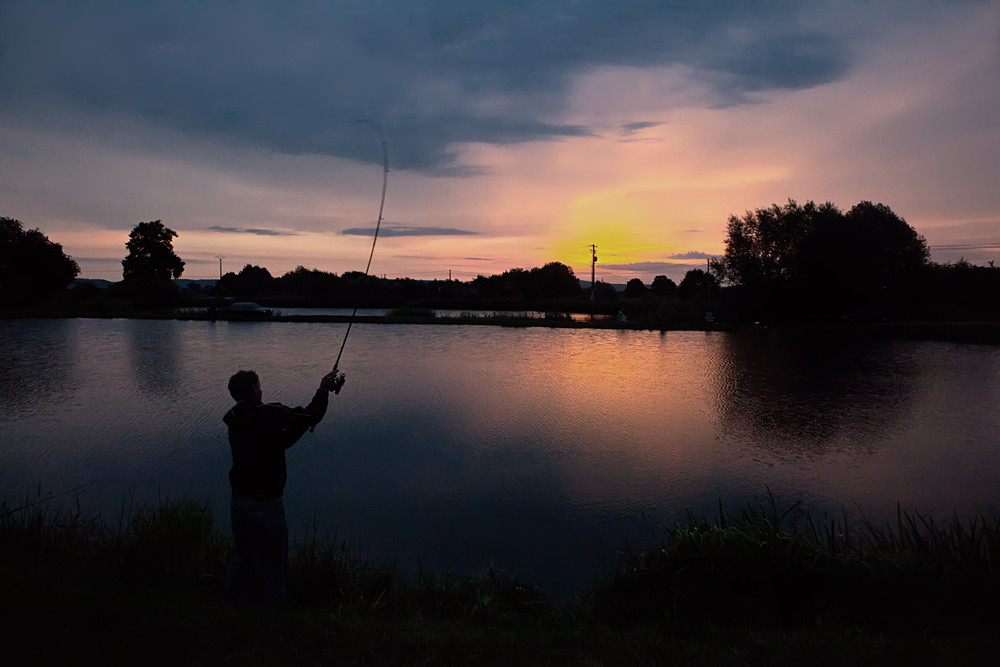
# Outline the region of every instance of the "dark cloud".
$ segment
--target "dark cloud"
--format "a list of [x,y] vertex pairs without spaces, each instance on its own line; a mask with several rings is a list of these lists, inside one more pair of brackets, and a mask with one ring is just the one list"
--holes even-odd
[[[476,232],[451,228],[392,225],[380,228],[379,235],[383,237],[428,236],[449,236],[476,235]],[[344,235],[367,236],[373,236],[376,228],[347,228],[340,233]]]
[[706,58],[705,64],[719,75],[715,85],[735,101],[740,100],[745,93],[773,89],[793,89],[806,88],[837,79],[845,73],[848,64],[845,56],[833,59],[830,54],[837,51],[831,37],[804,31],[794,25],[772,24],[766,26],[751,20],[749,24],[750,35],[718,37],[719,49]]
[[835,80],[849,68],[847,53],[830,35],[796,20],[805,5],[788,0],[764,3],[631,0],[601,1],[556,0],[544,3],[443,1],[422,3],[312,0],[292,3],[250,2],[215,3],[127,2],[50,3],[25,0],[6,0],[0,7],[0,88],[9,101],[8,112],[37,118],[40,110],[57,109],[70,113],[132,117],[190,133],[210,135],[290,154],[316,153],[378,163],[378,149],[354,121],[365,118],[384,128],[395,167],[434,173],[475,173],[476,166],[457,163],[453,147],[462,141],[502,144],[589,134],[589,128],[552,122],[567,103],[566,93],[575,77],[597,66],[683,65],[711,87],[720,105],[742,102],[748,92],[778,88],[803,88]]
[[698,251],[688,251],[686,252],[673,254],[668,256],[669,259],[681,260],[700,259],[709,259],[717,257],[719,256]]
[[645,261],[643,262],[621,263],[617,264],[611,263],[598,265],[602,270],[619,271],[626,271],[646,273],[652,273],[656,272],[660,273],[675,272],[679,270],[687,271],[693,268],[705,269],[705,262],[685,263],[681,263],[661,261]]
[[622,125],[621,132],[624,135],[630,135],[645,129],[656,127],[663,123],[646,121],[644,122],[633,122]]
[[297,236],[297,232],[286,230],[279,230],[255,228],[243,228],[216,226],[211,226],[206,229],[215,232],[237,234],[245,234],[261,236]]

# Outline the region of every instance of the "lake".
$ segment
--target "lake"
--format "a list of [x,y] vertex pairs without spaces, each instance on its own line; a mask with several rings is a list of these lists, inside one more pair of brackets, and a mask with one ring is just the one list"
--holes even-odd
[[[942,518],[994,512],[1000,503],[1000,346],[794,335],[758,330],[730,333],[370,324],[354,325],[341,362],[348,381],[321,424],[288,452],[289,482],[285,497],[292,540],[302,538],[315,526],[376,560],[463,574],[497,566],[559,598],[584,593],[624,546],[645,547],[689,511],[706,517],[773,494],[784,507],[798,500],[812,514],[891,520],[898,506]],[[265,400],[304,405],[335,359],[346,324],[72,319],[0,320],[0,496],[11,502],[69,491],[51,503],[99,511],[113,521],[129,502],[179,497],[209,502],[222,527],[228,530],[228,445],[221,417],[232,404],[225,385],[233,371],[248,367],[260,373]]]

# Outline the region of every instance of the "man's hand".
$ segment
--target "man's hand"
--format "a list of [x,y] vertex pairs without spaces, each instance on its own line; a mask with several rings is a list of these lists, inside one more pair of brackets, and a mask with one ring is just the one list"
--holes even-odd
[[338,394],[345,382],[345,375],[335,370],[327,374],[321,379],[320,388],[326,391],[332,391],[337,394]]

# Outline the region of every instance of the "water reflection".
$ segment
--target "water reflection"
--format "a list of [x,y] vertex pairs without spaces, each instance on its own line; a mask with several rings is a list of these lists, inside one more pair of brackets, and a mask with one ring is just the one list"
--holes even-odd
[[77,327],[75,320],[31,319],[25,320],[0,320],[0,347],[4,360],[0,367],[0,411],[9,412],[14,418],[25,407],[37,401],[71,392],[80,382],[77,364],[78,347],[75,343]]
[[[717,333],[359,324],[355,326],[342,364],[348,383],[322,423],[289,452],[288,517],[294,537],[314,528],[358,545],[376,559],[393,556],[460,573],[492,563],[553,589],[585,588],[595,570],[610,564],[622,543],[647,544],[686,510],[709,517],[721,501],[738,503],[772,491],[822,508],[909,508],[943,513],[997,503],[1000,348],[903,342],[825,341]],[[237,368],[257,369],[268,400],[302,405],[334,361],[346,324],[76,320],[50,321],[0,321],[0,342],[8,351],[0,368],[0,495],[17,496],[40,481],[55,492],[99,480],[87,490],[84,505],[116,514],[132,489],[140,499],[182,496],[212,502],[219,517],[225,515],[229,453],[221,417],[231,404],[225,382]]]
[[813,458],[840,451],[869,454],[909,417],[922,372],[921,360],[906,352],[911,348],[888,341],[843,340],[815,333],[779,335],[768,330],[725,337],[721,348],[722,354],[714,373],[717,383],[716,398],[721,425],[724,432],[782,459]]
[[128,350],[134,382],[138,389],[149,395],[163,397],[171,396],[182,389],[181,359],[185,353],[177,330],[185,324],[178,321],[124,320],[124,326],[129,346]]

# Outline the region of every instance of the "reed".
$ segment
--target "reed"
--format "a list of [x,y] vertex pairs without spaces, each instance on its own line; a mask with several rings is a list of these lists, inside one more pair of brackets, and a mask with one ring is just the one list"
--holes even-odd
[[47,504],[42,497],[15,505],[0,501],[0,541],[9,548],[9,556],[46,560],[58,563],[73,562],[91,563],[94,568],[157,578],[216,576],[223,572],[231,545],[217,527],[208,505],[187,500],[137,504],[130,498],[123,502],[121,513],[113,523],[100,514],[83,512],[77,503],[71,506]]
[[386,565],[381,567],[350,549],[346,543],[335,539],[321,536],[314,516],[313,527],[302,542],[295,545],[291,552],[288,577],[289,595],[294,602],[303,606],[335,608],[342,611],[347,610],[354,614],[376,613],[397,605],[401,589],[401,577],[391,561]]
[[1000,583],[991,556],[1000,543],[1000,521],[980,515],[964,521],[956,516],[942,524],[927,516],[898,509],[895,527],[847,517],[818,521],[801,511],[797,503],[781,511],[771,497],[767,503],[746,506],[734,517],[720,507],[713,521],[690,517],[672,527],[660,545],[650,550],[623,553],[617,570],[593,592],[587,602],[590,612],[604,620],[620,624],[656,617],[683,623],[708,621],[725,623],[753,618],[786,623],[810,619],[836,617],[851,622],[882,624],[941,622],[994,617]]

